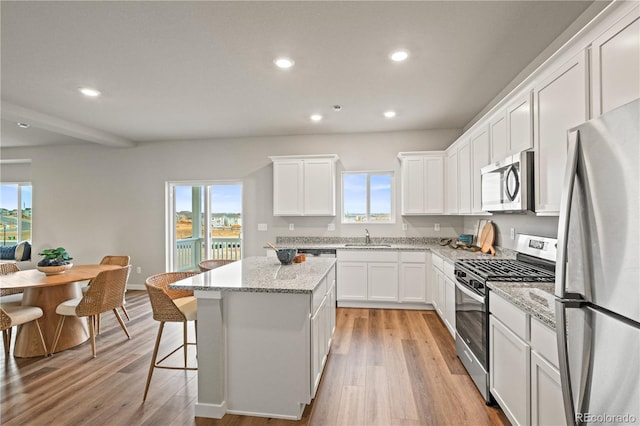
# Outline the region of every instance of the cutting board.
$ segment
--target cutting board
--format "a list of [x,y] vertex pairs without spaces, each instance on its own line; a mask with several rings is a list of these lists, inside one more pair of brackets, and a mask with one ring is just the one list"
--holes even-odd
[[481,247],[481,252],[486,253],[490,253],[495,256],[496,251],[493,246],[495,235],[495,230],[492,221],[487,221],[482,230],[479,242],[479,246]]

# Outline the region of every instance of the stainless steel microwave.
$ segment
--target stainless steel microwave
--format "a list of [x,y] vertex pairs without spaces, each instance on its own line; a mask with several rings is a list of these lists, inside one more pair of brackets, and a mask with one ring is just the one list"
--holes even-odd
[[494,212],[522,212],[533,209],[533,181],[533,151],[524,151],[523,152],[510,156],[500,161],[486,166],[481,169],[481,202],[483,211]]

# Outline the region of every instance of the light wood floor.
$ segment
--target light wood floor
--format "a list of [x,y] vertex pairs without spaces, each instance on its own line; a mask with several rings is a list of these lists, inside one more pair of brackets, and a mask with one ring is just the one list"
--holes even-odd
[[[111,313],[103,315],[102,332],[97,339],[98,358],[92,359],[89,342],[47,358],[23,359],[3,356],[0,395],[0,424],[5,425],[247,425],[476,425],[509,424],[499,408],[487,407],[456,356],[453,341],[435,313],[431,311],[376,310],[338,308],[337,327],[331,352],[317,396],[299,422],[227,415],[221,420],[193,418],[198,385],[196,373],[171,370],[156,370],[146,403],[142,404],[142,396],[158,323],[153,321],[146,291],[127,292],[127,307],[132,319],[127,324],[133,339],[128,341]],[[165,329],[164,348],[173,348],[181,340],[181,329],[173,324]]]

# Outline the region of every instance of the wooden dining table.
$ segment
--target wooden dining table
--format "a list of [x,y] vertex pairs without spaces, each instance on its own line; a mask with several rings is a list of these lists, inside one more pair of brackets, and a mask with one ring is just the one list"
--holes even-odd
[[[44,316],[39,320],[47,347],[50,349],[53,342],[58,316],[55,311],[58,305],[67,300],[82,297],[81,282],[93,279],[102,271],[117,269],[122,266],[112,265],[94,264],[96,265],[75,265],[63,273],[52,275],[46,275],[36,269],[19,271],[0,276],[0,289],[23,289],[22,305],[36,306],[41,308]],[[14,350],[14,357],[35,357],[44,355],[36,328],[33,322],[21,325],[16,335]],[[57,352],[77,346],[89,339],[88,323],[86,318],[67,317],[55,352]]]

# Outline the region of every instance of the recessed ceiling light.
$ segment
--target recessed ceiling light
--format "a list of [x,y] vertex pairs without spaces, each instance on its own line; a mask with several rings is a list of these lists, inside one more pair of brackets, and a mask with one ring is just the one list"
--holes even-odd
[[389,57],[392,61],[397,62],[401,62],[406,60],[409,56],[409,52],[406,50],[399,50],[392,52]]
[[17,125],[17,126],[21,128],[26,129],[30,127],[30,124],[22,122],[18,122]]
[[274,64],[278,67],[282,69],[287,69],[291,68],[294,64],[295,63],[292,59],[285,57],[279,57],[281,58],[277,58],[274,60]]
[[314,114],[310,116],[310,119],[315,122],[318,122],[322,120],[323,118],[323,116],[319,114]]
[[101,95],[101,92],[95,89],[87,87],[78,88],[80,89],[78,90],[84,95],[90,97],[97,97]]
[[387,118],[392,118],[396,116],[396,112],[391,110],[387,111],[386,111],[382,114]]

